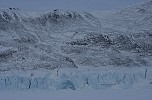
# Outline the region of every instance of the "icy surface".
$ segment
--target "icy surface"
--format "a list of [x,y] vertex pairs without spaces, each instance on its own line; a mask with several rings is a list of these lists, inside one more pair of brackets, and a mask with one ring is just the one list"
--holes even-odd
[[67,68],[50,71],[46,70],[40,71],[16,71],[6,72],[2,72],[0,76],[0,89],[3,90],[9,89],[16,90],[39,89],[58,90],[71,89],[69,90],[86,89],[88,88],[93,89],[117,89],[142,88],[152,88],[152,69],[150,68],[146,68],[142,67],[144,68],[117,68],[113,69],[107,68],[92,68],[72,69],[67,69]]

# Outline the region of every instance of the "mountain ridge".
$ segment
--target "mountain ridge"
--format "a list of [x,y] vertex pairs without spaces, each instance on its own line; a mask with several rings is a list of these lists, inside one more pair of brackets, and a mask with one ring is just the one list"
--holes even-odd
[[[150,17],[152,9],[148,7],[152,4],[152,2],[131,8],[126,9],[115,12],[106,16],[100,16],[100,14],[97,16],[90,13],[84,12],[79,13],[71,11],[55,10],[51,12],[37,13],[25,13],[19,9],[15,10],[10,9],[6,10],[0,10],[0,31],[1,35],[0,42],[1,48],[5,48],[6,51],[1,51],[0,57],[0,61],[2,70],[6,68],[11,69],[26,69],[24,70],[33,69],[37,69],[41,68],[52,69],[58,68],[66,66],[68,67],[77,68],[83,66],[101,67],[104,66],[123,66],[127,67],[136,66],[151,66],[152,45],[151,30],[150,26],[152,25]],[[148,17],[150,19],[144,19]]]

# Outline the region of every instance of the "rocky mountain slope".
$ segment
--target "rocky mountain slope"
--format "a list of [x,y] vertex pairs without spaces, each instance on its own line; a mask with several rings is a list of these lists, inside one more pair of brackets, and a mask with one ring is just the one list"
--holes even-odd
[[69,43],[73,40],[75,40],[84,36],[88,34],[88,32],[98,31],[100,26],[100,22],[94,17],[91,14],[87,13],[81,13],[65,11],[57,10],[52,11],[54,12],[38,13],[23,13],[22,11],[18,10],[7,10],[5,9],[0,11],[1,12],[0,17],[0,31],[1,35],[0,44],[1,48],[0,55],[1,70],[20,69],[33,69],[42,68],[51,69],[63,67],[68,67],[77,68],[77,66],[71,58],[63,52],[62,48],[66,48],[66,46],[71,46]]

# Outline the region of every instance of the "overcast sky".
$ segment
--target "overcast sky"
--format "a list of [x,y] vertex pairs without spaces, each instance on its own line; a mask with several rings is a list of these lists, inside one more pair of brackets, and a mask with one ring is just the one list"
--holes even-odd
[[111,9],[125,7],[130,5],[134,5],[141,2],[145,1],[147,0],[0,0],[0,8],[4,8],[13,7],[22,9],[26,10],[39,11],[50,10],[57,9],[70,10],[87,11],[102,10],[107,9]]

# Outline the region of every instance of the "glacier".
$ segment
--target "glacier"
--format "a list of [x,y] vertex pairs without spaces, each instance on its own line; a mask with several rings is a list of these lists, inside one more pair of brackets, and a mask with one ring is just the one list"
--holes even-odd
[[40,12],[28,12],[18,9],[0,9],[0,90],[23,90],[38,89],[59,90],[68,89],[73,90],[90,88],[95,89],[118,89],[141,88],[151,88],[152,84],[152,35],[152,2],[146,2],[146,3],[122,9],[115,10],[113,11],[85,12],[65,11],[57,9],[52,11]]
[[46,90],[44,89],[51,90],[59,90],[68,89],[72,90],[87,89],[87,88],[94,89],[121,89],[140,88],[152,88],[152,68],[126,68],[117,68],[110,70],[112,69],[106,68],[90,68],[74,69],[64,68],[66,69],[49,71],[48,70],[38,71],[14,71],[7,73],[9,72],[2,72],[0,75],[0,90],[4,90],[8,89],[15,90],[22,90],[35,89],[39,89]]

